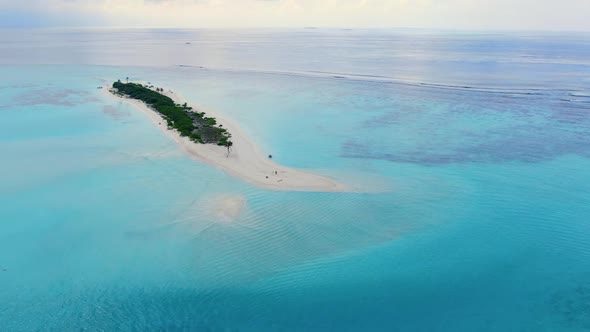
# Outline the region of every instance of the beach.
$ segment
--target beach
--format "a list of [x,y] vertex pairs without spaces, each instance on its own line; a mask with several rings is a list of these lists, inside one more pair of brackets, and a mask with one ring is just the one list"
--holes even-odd
[[[218,124],[223,126],[232,136],[233,145],[229,154],[226,147],[209,144],[200,144],[193,142],[187,137],[183,137],[175,130],[169,130],[165,119],[157,112],[151,109],[141,101],[126,97],[120,97],[112,93],[112,87],[106,85],[102,90],[107,95],[115,100],[127,103],[132,105],[146,114],[154,124],[177,143],[179,147],[194,159],[222,170],[228,174],[256,186],[271,190],[290,191],[325,192],[351,192],[350,188],[328,177],[280,165],[275,162],[269,156],[273,153],[264,153],[239,127],[235,122],[217,113],[202,107],[194,107],[195,111],[205,111],[208,116],[216,118]],[[190,106],[195,105],[178,94],[168,90],[159,92],[169,97],[177,104],[182,104],[186,103]]]

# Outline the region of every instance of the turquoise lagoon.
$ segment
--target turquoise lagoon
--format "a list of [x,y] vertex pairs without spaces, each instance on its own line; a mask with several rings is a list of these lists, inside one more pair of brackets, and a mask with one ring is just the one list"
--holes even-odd
[[[27,31],[2,35],[0,103],[0,329],[4,331],[152,331],[288,331],[292,330],[437,331],[585,331],[590,329],[590,86],[588,76],[590,47],[583,36],[494,35],[376,31],[117,31]],[[282,164],[324,174],[361,188],[359,193],[274,192],[257,188],[189,158],[139,110],[105,96],[97,87],[126,76],[174,90],[196,104],[211,108],[239,122],[251,137]],[[231,195],[246,199],[245,212],[236,221],[220,217],[212,207],[216,198]]]

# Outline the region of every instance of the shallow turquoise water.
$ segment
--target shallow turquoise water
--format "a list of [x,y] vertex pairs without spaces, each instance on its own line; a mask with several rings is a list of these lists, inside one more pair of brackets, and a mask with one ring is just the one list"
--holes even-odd
[[[590,213],[590,122],[584,84],[576,74],[560,80],[572,83],[563,87],[504,87],[491,89],[422,85],[409,81],[399,82],[299,73],[295,74],[169,66],[28,65],[0,66],[0,117],[0,327],[7,331],[56,330],[208,330],[543,331],[582,331],[590,329],[590,251],[588,220]],[[389,189],[376,193],[320,193],[274,192],[258,189],[188,158],[138,110],[103,97],[96,86],[127,76],[172,89],[189,99],[237,120],[261,146],[283,164],[331,175],[347,183]],[[242,195],[248,202],[244,213],[237,221],[223,220],[211,210],[211,198],[220,195]],[[555,64],[548,72],[559,73],[562,67]],[[367,69],[364,64],[349,70]]]

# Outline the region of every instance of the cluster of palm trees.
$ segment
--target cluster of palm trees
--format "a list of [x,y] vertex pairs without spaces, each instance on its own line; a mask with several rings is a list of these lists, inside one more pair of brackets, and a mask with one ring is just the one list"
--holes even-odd
[[[162,88],[156,88],[156,91],[159,92],[164,92],[164,89]],[[129,77],[126,77],[126,83],[129,83]],[[121,80],[118,80],[118,82],[121,82]],[[186,104],[185,102],[185,106],[186,108]],[[152,87],[154,86],[149,86]]]
[[[231,152],[231,147],[233,146],[233,142],[232,141],[228,139],[224,144],[227,149],[227,156],[228,158]],[[182,105],[183,109],[192,109],[190,106],[189,108],[186,102]],[[162,92],[165,90],[162,88],[157,88],[156,86],[156,91],[158,92]],[[129,77],[126,77],[126,82],[128,85],[129,81]],[[273,157],[269,155],[269,159]],[[221,124],[219,127],[223,127]],[[119,83],[122,81],[118,80]],[[231,133],[230,136],[231,138]]]

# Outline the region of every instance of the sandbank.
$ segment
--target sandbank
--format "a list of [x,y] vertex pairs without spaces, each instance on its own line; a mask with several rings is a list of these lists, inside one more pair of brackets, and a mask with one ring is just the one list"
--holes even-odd
[[[124,102],[132,105],[146,114],[158,128],[170,137],[186,152],[194,159],[222,170],[232,176],[259,187],[271,190],[321,192],[349,192],[351,189],[331,178],[309,172],[280,165],[268,157],[269,153],[263,153],[259,148],[239,127],[235,122],[209,109],[205,110],[201,107],[194,107],[195,111],[205,111],[207,116],[216,118],[218,124],[222,125],[231,133],[233,145],[229,156],[226,148],[211,144],[200,144],[193,142],[186,137],[182,137],[176,130],[169,130],[166,122],[160,114],[150,108],[143,102],[135,99],[113,95],[111,86],[106,86],[102,90],[109,96],[115,100]],[[190,103],[176,93],[170,91],[166,91],[161,93],[171,98],[176,104]]]

